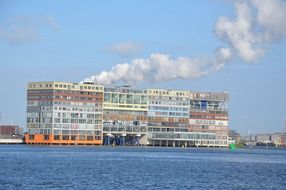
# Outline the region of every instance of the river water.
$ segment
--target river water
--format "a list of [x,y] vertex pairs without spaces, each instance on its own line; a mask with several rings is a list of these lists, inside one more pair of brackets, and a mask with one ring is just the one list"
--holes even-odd
[[169,148],[135,147],[102,147],[80,146],[49,146],[15,145],[0,145],[0,190],[15,189],[88,189],[286,189],[286,149],[239,149],[232,151],[225,149],[195,148]]

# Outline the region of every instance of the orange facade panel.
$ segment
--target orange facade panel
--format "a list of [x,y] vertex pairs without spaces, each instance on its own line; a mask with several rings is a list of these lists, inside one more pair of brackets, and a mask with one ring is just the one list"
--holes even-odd
[[25,134],[25,142],[28,144],[53,144],[72,145],[101,145],[102,143],[102,138],[98,139],[97,136],[92,136],[68,135],[56,135],[32,134],[34,135],[29,134]]

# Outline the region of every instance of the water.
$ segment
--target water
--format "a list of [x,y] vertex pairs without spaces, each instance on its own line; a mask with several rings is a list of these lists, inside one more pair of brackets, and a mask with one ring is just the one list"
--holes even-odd
[[0,145],[0,190],[15,189],[286,189],[286,149],[242,149],[231,151],[225,149],[175,148],[114,147],[92,147],[60,146],[40,146],[18,145]]

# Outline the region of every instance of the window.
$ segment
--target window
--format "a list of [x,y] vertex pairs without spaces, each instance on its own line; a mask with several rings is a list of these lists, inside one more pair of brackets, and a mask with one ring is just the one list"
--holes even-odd
[[34,135],[29,135],[29,140],[34,140]]
[[49,135],[44,135],[44,140],[49,140]]
[[62,141],[63,140],[69,140],[69,136],[67,135],[63,135]]
[[60,135],[54,135],[54,140],[61,140],[60,137]]

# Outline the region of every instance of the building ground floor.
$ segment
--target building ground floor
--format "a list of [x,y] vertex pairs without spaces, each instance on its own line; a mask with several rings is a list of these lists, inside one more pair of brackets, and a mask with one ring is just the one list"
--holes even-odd
[[227,137],[223,139],[217,139],[215,133],[179,132],[159,132],[137,133],[109,133],[103,132],[102,136],[98,136],[74,134],[57,135],[51,134],[25,134],[25,143],[28,144],[58,145],[93,145],[116,146],[151,146],[174,147],[228,147],[229,142]]
[[203,140],[199,141],[193,140],[149,140],[149,146],[169,147],[228,147],[228,144],[224,144],[219,142],[216,143],[218,144],[208,142],[208,141]]
[[68,134],[62,135],[56,134],[58,135],[50,134],[25,134],[25,143],[28,144],[33,144],[56,145],[101,145],[102,143],[102,138],[101,136],[83,135]]

